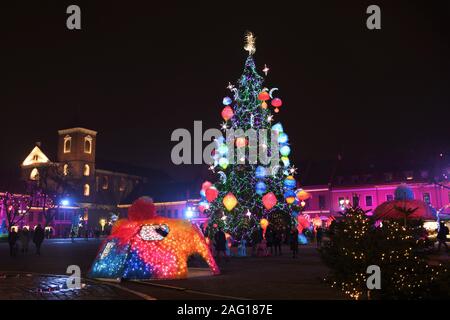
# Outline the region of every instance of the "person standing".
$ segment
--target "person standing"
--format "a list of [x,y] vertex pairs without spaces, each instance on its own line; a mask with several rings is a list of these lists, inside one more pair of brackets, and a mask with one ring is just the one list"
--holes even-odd
[[446,226],[445,225],[443,221],[440,222],[439,230],[437,235],[438,245],[438,249],[439,253],[440,251],[442,243],[445,247],[446,249],[446,251],[448,251],[448,247],[446,243],[447,239],[447,235],[449,234],[449,228]]
[[21,249],[22,253],[27,253],[28,251],[29,244],[30,238],[30,233],[28,229],[26,228],[22,228],[21,233],[20,231],[19,237],[21,244]]
[[320,248],[322,243],[323,233],[323,229],[322,227],[318,227],[316,231],[316,241],[317,247],[319,247]]
[[218,231],[215,233],[214,238],[216,254],[217,260],[220,261],[220,252],[226,259],[227,257],[226,252],[226,248],[227,242],[225,233],[223,232],[221,228],[218,228]]
[[44,230],[40,224],[39,223],[35,229],[35,230],[33,238],[33,242],[35,243],[36,249],[36,254],[39,255],[40,255],[40,249],[45,237]]
[[290,246],[292,253],[292,258],[296,258],[297,257],[298,249],[298,239],[299,233],[296,227],[292,227],[290,234]]
[[273,255],[273,245],[274,235],[274,231],[270,225],[269,225],[266,230],[265,236],[267,248],[270,253],[270,255]]
[[16,244],[18,237],[18,235],[15,229],[11,229],[8,235],[8,241],[10,249],[10,256],[15,256],[16,254]]
[[247,250],[246,248],[247,242],[245,238],[245,236],[242,236],[241,240],[238,247],[238,256],[241,257],[246,257],[247,255]]
[[273,232],[273,243],[275,254],[281,256],[282,253],[281,252],[282,234],[281,230],[279,230],[275,229]]
[[74,240],[76,233],[74,228],[72,228],[70,234],[72,244],[74,241]]

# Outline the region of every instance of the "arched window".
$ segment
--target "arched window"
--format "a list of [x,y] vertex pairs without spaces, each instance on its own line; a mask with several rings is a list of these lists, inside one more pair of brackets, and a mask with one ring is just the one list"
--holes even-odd
[[125,191],[126,187],[126,182],[124,178],[122,177],[120,180],[119,187],[119,191],[121,192]]
[[68,135],[64,137],[64,153],[70,153],[71,151],[71,142],[72,138]]
[[89,184],[85,184],[84,187],[83,193],[86,197],[90,195],[90,188]]
[[33,168],[30,174],[30,179],[33,180],[38,180],[39,178],[39,172],[37,168]]
[[90,167],[87,163],[86,165],[85,163],[83,172],[84,176],[89,176],[90,174]]
[[92,150],[92,137],[88,135],[84,139],[84,152],[90,154],[91,154]]
[[69,168],[68,164],[64,164],[63,169],[63,175],[66,176],[67,176],[69,172]]
[[102,181],[102,188],[103,190],[107,190],[109,187],[109,180],[108,176],[103,176]]

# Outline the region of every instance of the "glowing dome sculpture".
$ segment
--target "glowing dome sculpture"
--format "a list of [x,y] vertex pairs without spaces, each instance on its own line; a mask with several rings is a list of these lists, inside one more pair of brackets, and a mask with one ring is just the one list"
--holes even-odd
[[143,197],[136,201],[129,210],[129,218],[120,220],[116,223],[110,236],[104,241],[90,270],[89,277],[93,278],[128,279],[172,279],[187,278],[187,262],[190,255],[198,254],[206,261],[213,275],[219,274],[220,272],[200,229],[188,221],[157,216],[153,202],[150,198]]

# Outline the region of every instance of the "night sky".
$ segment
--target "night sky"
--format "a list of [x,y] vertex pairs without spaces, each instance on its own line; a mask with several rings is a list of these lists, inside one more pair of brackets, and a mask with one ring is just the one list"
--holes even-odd
[[[393,152],[428,153],[449,152],[450,142],[450,1],[444,1],[332,1],[298,1],[296,6],[281,5],[280,1],[251,4],[209,1],[209,5],[184,4],[122,1],[74,1],[33,1],[1,6],[1,50],[0,129],[1,169],[9,173],[20,164],[38,140],[51,155],[56,149],[57,129],[80,126],[99,131],[96,157],[164,170],[177,178],[184,179],[197,175],[206,165],[174,167],[170,162],[170,150],[176,144],[170,141],[170,134],[177,128],[193,129],[193,120],[203,120],[204,128],[219,127],[222,97],[229,94],[226,85],[240,76],[247,53],[242,49],[244,32],[249,29],[257,35],[257,47],[255,59],[260,71],[266,63],[271,68],[265,85],[278,88],[284,104],[276,119],[282,122],[290,137],[294,161],[335,159],[338,153],[350,158],[373,156],[390,157]],[[66,28],[66,6],[77,3],[82,9],[82,31],[71,31]],[[366,9],[369,4],[378,4],[382,11],[382,30],[371,31],[366,28]]]

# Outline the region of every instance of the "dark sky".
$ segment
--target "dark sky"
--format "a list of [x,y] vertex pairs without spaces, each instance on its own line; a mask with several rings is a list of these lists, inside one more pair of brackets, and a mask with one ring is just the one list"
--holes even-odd
[[[1,8],[1,44],[0,135],[0,164],[3,170],[17,167],[38,140],[49,150],[55,149],[58,129],[74,126],[82,126],[99,131],[97,157],[163,169],[176,176],[187,177],[197,174],[204,166],[186,166],[175,168],[170,163],[170,135],[175,128],[193,129],[193,120],[203,120],[205,128],[218,127],[222,120],[220,116],[222,98],[230,93],[225,86],[240,77],[246,55],[242,48],[244,31],[251,30],[257,35],[256,63],[261,70],[266,63],[271,68],[266,85],[279,88],[284,105],[276,119],[281,120],[290,137],[294,161],[335,158],[337,153],[353,158],[371,155],[389,157],[391,152],[401,150],[448,153],[450,144],[449,110],[450,106],[450,1],[326,1],[297,1],[295,6],[277,1],[262,3],[208,1],[208,5],[186,4],[121,1],[30,1],[29,5],[22,1]],[[82,11],[82,31],[69,31],[66,27],[66,7],[71,4],[79,4]],[[370,31],[365,26],[367,5],[379,4],[382,11],[382,30]]]

